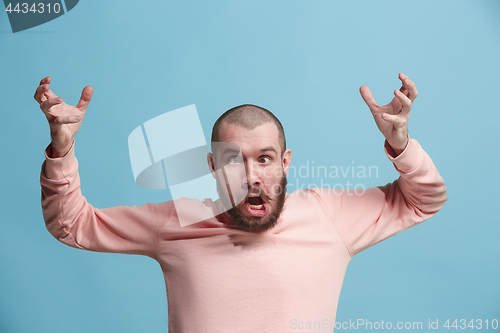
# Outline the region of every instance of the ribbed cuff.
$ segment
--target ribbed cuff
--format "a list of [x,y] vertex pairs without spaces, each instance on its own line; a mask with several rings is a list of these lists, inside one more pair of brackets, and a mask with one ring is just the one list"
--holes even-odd
[[75,140],[73,140],[72,146],[66,155],[62,157],[54,158],[49,157],[49,153],[53,147],[49,144],[45,150],[45,164],[44,173],[46,177],[50,179],[57,180],[63,179],[67,176],[73,172],[78,168],[77,160],[75,156],[74,149]]
[[408,141],[407,145],[403,151],[396,157],[391,156],[390,151],[393,151],[386,139],[384,147],[386,154],[391,161],[399,172],[404,173],[410,173],[414,171],[419,167],[422,162],[423,156],[421,147],[417,141],[408,137]]

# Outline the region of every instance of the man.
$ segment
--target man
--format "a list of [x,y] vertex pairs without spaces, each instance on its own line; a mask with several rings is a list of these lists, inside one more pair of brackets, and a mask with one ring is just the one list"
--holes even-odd
[[[221,199],[214,202],[178,199],[186,205],[211,207],[217,216],[181,228],[174,201],[130,207],[93,208],[81,194],[77,160],[74,154],[74,136],[80,127],[92,95],[92,87],[84,87],[78,106],[68,106],[49,89],[50,77],[44,78],[34,95],[49,122],[52,140],[46,151],[46,158],[41,171],[42,206],[47,228],[53,236],[67,245],[86,250],[147,255],[159,262],[165,278],[168,302],[169,332],[293,332],[308,322],[315,331],[332,331],[343,278],[349,261],[355,254],[401,231],[428,219],[442,207],[447,199],[445,184],[429,157],[414,139],[409,139],[407,128],[411,105],[418,93],[413,82],[400,72],[401,89],[394,92],[395,98],[386,106],[378,106],[367,86],[360,87],[360,91],[385,139],[385,151],[401,176],[397,180],[384,186],[369,189],[360,195],[348,190],[308,189],[286,194],[286,177],[291,161],[291,151],[287,149],[284,132],[280,122],[268,110],[252,105],[244,105],[229,110],[213,125],[212,142],[227,143],[213,150],[207,158],[210,169],[216,178]],[[230,201],[244,193],[242,200]],[[227,184],[240,184],[240,189]],[[221,177],[221,166],[226,171]],[[238,149],[225,149],[232,146]]]

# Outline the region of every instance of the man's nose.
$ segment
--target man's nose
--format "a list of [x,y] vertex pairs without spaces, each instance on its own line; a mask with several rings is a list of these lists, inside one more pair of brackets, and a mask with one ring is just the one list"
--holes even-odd
[[246,170],[247,184],[251,186],[256,185],[260,185],[261,179],[260,181],[260,176],[258,168],[255,167],[254,163],[246,163],[245,168],[246,166]]

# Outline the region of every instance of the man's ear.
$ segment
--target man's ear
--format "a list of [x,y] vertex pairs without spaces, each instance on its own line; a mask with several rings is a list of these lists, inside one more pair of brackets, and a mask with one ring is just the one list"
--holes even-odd
[[285,176],[287,175],[291,162],[292,157],[292,153],[290,149],[286,149],[283,155],[282,159],[283,171]]
[[217,179],[215,169],[216,171],[215,164],[215,159],[212,153],[208,153],[207,156],[207,162],[211,172],[214,179]]

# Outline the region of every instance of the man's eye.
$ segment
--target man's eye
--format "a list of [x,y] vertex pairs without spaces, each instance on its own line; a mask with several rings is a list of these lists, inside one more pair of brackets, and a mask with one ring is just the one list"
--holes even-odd
[[270,162],[271,162],[271,158],[267,156],[263,156],[265,157],[261,157],[259,160],[260,163],[267,164]]
[[228,163],[233,164],[237,164],[242,163],[242,158],[238,156],[233,156],[228,158]]

